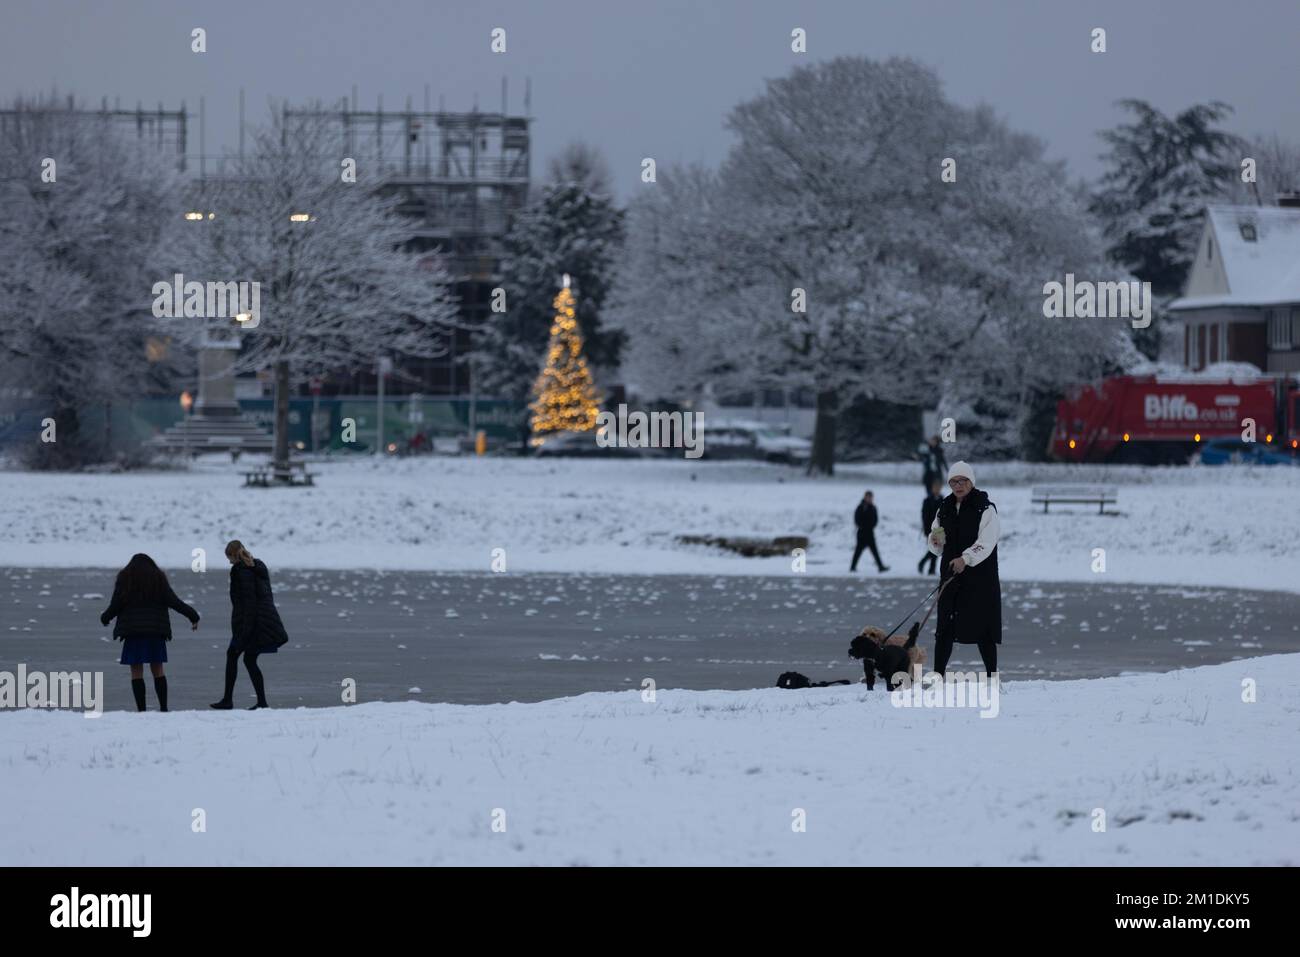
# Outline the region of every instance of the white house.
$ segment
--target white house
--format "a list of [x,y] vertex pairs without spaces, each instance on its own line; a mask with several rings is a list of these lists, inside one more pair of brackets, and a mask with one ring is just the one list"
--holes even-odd
[[1182,297],[1168,306],[1183,329],[1183,363],[1194,371],[1218,361],[1248,362],[1269,373],[1300,372],[1300,196],[1291,193],[1280,198],[1278,207],[1236,206],[1208,206],[1204,228]]

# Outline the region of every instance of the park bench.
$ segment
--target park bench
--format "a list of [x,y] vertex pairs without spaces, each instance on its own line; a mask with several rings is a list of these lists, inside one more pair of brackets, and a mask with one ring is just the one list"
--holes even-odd
[[273,485],[298,485],[313,486],[315,473],[307,471],[305,462],[292,462],[287,469],[278,469],[271,465],[261,466],[242,472],[246,487],[269,487]]
[[1117,487],[1090,485],[1058,485],[1033,487],[1031,501],[1033,505],[1041,504],[1046,515],[1051,504],[1077,504],[1098,505],[1100,514],[1105,514],[1106,505],[1116,505],[1118,497]]

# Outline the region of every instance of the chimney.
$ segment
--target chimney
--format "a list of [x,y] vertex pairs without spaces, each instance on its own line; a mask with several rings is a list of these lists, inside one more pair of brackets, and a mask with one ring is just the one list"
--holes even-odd
[[1277,193],[1277,204],[1279,208],[1300,208],[1300,192],[1291,191]]

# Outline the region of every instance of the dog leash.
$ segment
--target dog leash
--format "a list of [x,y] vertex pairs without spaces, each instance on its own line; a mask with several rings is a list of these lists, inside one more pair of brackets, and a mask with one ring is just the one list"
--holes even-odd
[[926,612],[925,616],[920,623],[920,628],[923,628],[926,622],[937,606],[938,602],[947,586],[955,580],[957,576],[953,575],[933,589],[896,625],[888,633],[881,641],[882,645],[897,632],[900,627],[905,623],[934,595],[934,601]]

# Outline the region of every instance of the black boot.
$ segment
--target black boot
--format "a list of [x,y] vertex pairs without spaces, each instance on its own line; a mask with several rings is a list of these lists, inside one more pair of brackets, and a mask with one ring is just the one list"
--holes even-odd
[[256,710],[268,707],[265,695],[264,677],[259,668],[254,664],[250,664],[247,658],[245,659],[256,694],[256,704],[247,710]]
[[138,712],[144,712],[146,709],[146,696],[145,683],[143,678],[133,678],[131,681],[132,690]]
[[168,688],[166,676],[156,676],[154,679],[154,686],[159,702],[159,710],[162,712],[168,712]]
[[232,710],[233,690],[237,675],[238,652],[228,651],[226,659],[223,696],[221,700],[210,705],[211,708],[219,710]]

